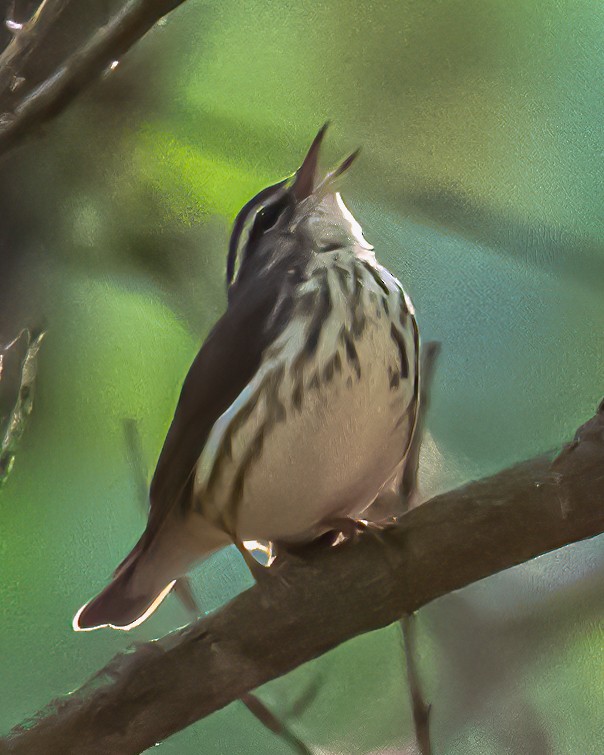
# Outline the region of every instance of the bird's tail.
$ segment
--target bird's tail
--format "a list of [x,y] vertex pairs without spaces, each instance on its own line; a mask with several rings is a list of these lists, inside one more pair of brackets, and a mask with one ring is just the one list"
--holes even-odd
[[73,620],[74,631],[90,631],[106,626],[117,629],[129,630],[145,621],[157,608],[173,587],[175,580],[167,582],[155,579],[155,570],[148,574],[149,570],[145,568],[145,554],[139,555],[140,551],[135,550],[117,570],[111,582],[94,598],[79,609]]
[[[188,522],[177,520],[166,524],[159,534],[150,541],[145,532],[131,552],[116,570],[112,580],[99,595],[81,607],[73,619],[73,628],[77,631],[88,631],[106,626],[118,629],[129,630],[145,621],[157,608],[175,585],[194,565],[230,542],[229,536],[197,515]],[[195,609],[192,595],[185,588],[179,590],[179,596],[191,613]]]

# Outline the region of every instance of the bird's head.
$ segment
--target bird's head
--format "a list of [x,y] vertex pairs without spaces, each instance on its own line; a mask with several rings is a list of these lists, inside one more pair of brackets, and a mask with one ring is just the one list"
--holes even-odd
[[258,274],[277,263],[293,261],[303,262],[313,255],[355,247],[370,254],[372,248],[363,237],[360,227],[335,190],[335,183],[348,169],[357,157],[359,150],[352,153],[322,178],[318,174],[318,160],[321,146],[327,127],[327,122],[316,135],[299,169],[291,176],[262,190],[244,205],[235,219],[231,236],[227,261],[226,281],[228,289],[239,279],[250,274]]

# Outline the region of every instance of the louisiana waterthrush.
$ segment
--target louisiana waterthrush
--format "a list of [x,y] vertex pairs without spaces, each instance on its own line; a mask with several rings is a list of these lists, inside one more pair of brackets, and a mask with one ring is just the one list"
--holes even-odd
[[242,208],[234,223],[227,260],[228,308],[207,338],[189,370],[151,485],[149,522],[143,536],[116,571],[112,582],[75,615],[74,629],[85,630],[106,626],[128,629],[140,623],[158,606],[175,582],[203,558],[225,545],[251,540],[290,543],[308,542],[350,520],[377,521],[394,515],[395,495],[416,421],[419,395],[419,338],[413,308],[400,283],[380,264],[334,185],[355,158],[355,152],[322,180],[317,179],[317,163],[325,126],[318,133],[296,174],[262,191]]

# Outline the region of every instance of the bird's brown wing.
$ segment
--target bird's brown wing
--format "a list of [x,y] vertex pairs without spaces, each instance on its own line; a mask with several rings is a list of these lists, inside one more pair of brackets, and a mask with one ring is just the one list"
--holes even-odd
[[253,377],[259,367],[264,349],[278,336],[289,316],[288,307],[281,296],[277,317],[275,312],[279,287],[265,279],[240,290],[226,312],[212,330],[192,364],[184,382],[173,420],[164,443],[153,478],[150,491],[150,510],[147,528],[135,550],[146,549],[170,513],[179,508],[184,511],[191,500],[195,466],[215,422],[233,402]]

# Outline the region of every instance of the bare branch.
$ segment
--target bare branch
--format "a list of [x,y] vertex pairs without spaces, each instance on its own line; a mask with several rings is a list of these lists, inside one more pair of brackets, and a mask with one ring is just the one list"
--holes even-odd
[[574,440],[552,466],[550,457],[537,458],[434,498],[406,514],[397,525],[377,536],[370,529],[356,541],[332,549],[316,543],[297,553],[297,558],[277,560],[271,569],[275,576],[250,588],[211,616],[154,642],[142,644],[118,656],[75,693],[53,703],[0,742],[0,753],[60,755],[136,754],[269,681],[322,654],[350,638],[387,625],[447,593],[569,543],[595,536],[604,531],[604,407],[580,429]]
[[268,708],[258,697],[250,693],[246,693],[241,697],[241,701],[245,704],[248,709],[262,724],[278,737],[291,746],[293,750],[301,755],[312,755],[311,750],[292,732]]
[[49,32],[60,22],[63,12],[73,0],[42,0],[34,15],[27,21],[18,25],[11,19],[7,19],[7,23],[13,31],[13,36],[12,40],[0,55],[0,97],[7,90],[12,92],[18,89],[25,80],[21,74],[30,59],[44,43]]
[[402,616],[400,623],[407,670],[407,675],[410,694],[416,740],[421,755],[432,755],[432,750],[430,732],[430,719],[431,705],[426,703],[422,692],[420,679],[416,661],[416,651],[414,625],[414,614]]
[[[403,510],[408,511],[417,501],[418,492],[417,488],[419,461],[426,417],[429,406],[434,375],[441,346],[440,342],[433,341],[422,346],[420,371],[421,379],[418,414],[411,444],[408,453],[399,493],[403,502]],[[430,732],[430,705],[425,702],[416,661],[416,650],[413,615],[409,614],[402,617],[399,623],[402,634],[402,642],[406,660],[407,678],[410,694],[416,739],[421,755],[431,755],[432,751]]]
[[0,487],[4,484],[10,473],[14,460],[17,445],[22,436],[33,407],[34,392],[37,369],[37,361],[39,349],[45,334],[43,330],[33,336],[27,328],[10,344],[4,349],[4,353],[0,353],[0,380],[2,376],[2,364],[4,354],[18,342],[23,336],[26,340],[27,348],[21,367],[19,385],[14,405],[8,421],[4,435],[0,443]]
[[[11,113],[5,113],[0,116],[0,155],[10,150],[35,128],[60,113],[92,82],[111,66],[112,62],[118,60],[164,16],[182,4],[185,0],[131,0],[123,9],[78,50],[69,56],[67,60],[42,83],[24,96]],[[11,76],[16,73],[11,67]]]

